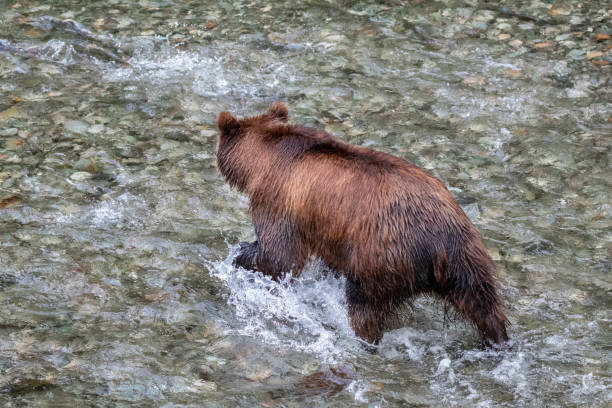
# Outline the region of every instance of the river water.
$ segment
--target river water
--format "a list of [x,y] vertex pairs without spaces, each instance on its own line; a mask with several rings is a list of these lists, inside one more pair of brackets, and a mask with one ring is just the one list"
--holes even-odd
[[[218,407],[289,407],[316,406],[607,407],[612,401],[611,317],[612,179],[611,7],[608,1],[528,1],[487,3],[474,1],[359,1],[308,0],[303,2],[151,0],[59,1],[0,1],[0,405],[8,407],[105,406]],[[343,281],[314,259],[298,280],[278,283],[230,265],[237,242],[253,238],[247,198],[228,188],[215,168],[216,114],[226,109],[240,116],[259,113],[273,100],[287,101],[292,121],[323,128],[349,142],[398,155],[432,172],[447,184],[483,236],[488,250],[498,265],[514,349],[497,353],[480,349],[476,332],[433,299],[419,299],[390,324],[377,354],[367,353],[353,334],[347,320]]]

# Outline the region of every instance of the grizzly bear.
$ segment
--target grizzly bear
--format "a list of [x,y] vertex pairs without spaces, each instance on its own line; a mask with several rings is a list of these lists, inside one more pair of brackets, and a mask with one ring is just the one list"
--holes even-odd
[[382,339],[385,320],[401,304],[420,294],[434,295],[454,306],[456,311],[474,324],[488,347],[507,346],[506,326],[508,321],[503,311],[496,281],[495,266],[485,249],[480,235],[442,182],[419,167],[392,155],[348,144],[321,130],[288,123],[288,109],[284,103],[276,102],[263,114],[238,120],[226,111],[218,115],[219,136],[216,156],[218,169],[229,184],[249,196],[256,241],[252,243],[242,243],[233,264],[279,279],[287,272],[297,275],[311,256],[320,258],[331,268],[346,276],[346,297],[351,327],[357,336],[374,346]]

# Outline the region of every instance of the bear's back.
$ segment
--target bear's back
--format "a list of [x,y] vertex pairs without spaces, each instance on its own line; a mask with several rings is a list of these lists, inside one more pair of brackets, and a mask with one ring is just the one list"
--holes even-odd
[[473,227],[448,190],[438,179],[416,166],[404,160],[385,153],[349,145],[330,135],[322,137],[298,155],[288,168],[281,196],[289,217],[314,246],[313,252],[325,258],[325,253],[337,260],[325,259],[333,265],[348,257],[347,250],[367,253],[373,258],[385,256],[390,248],[415,242],[414,235],[421,235],[423,240],[444,241],[462,236],[461,232]]

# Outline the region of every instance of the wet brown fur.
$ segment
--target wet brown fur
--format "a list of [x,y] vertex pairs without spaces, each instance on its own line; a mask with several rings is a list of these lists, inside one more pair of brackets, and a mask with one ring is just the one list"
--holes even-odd
[[265,114],[238,120],[226,111],[218,116],[219,136],[217,151],[217,167],[229,184],[248,195],[257,241],[243,244],[234,263],[248,269],[255,269],[276,279],[288,271],[298,274],[310,256],[316,256],[347,277],[346,294],[351,325],[357,335],[369,343],[376,344],[382,339],[385,319],[401,304],[420,294],[432,294],[453,305],[457,312],[473,323],[489,344],[507,343],[506,326],[508,322],[503,312],[496,281],[495,265],[485,251],[480,235],[442,182],[423,170],[397,157],[365,148],[350,145],[323,131],[303,126],[288,124],[287,106],[276,101]]

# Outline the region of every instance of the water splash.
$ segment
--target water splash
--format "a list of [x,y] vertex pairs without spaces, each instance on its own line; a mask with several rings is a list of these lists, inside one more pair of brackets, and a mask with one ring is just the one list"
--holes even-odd
[[231,262],[235,255],[236,248],[233,248],[226,260],[210,263],[211,275],[222,281],[230,289],[226,301],[235,310],[236,322],[227,322],[230,333],[260,338],[263,343],[277,345],[320,356],[324,361],[333,362],[346,355],[348,351],[359,347],[359,342],[355,337],[349,324],[344,293],[345,278],[337,278],[319,262],[313,262],[306,266],[301,275],[296,278],[288,276],[277,282],[262,274],[231,266]]

